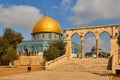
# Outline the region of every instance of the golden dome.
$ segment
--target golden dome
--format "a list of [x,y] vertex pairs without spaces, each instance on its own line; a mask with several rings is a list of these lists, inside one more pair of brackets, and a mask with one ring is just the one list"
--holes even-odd
[[45,32],[53,32],[57,33],[62,34],[62,31],[59,23],[54,19],[48,16],[46,16],[38,20],[34,27],[33,28],[32,33]]

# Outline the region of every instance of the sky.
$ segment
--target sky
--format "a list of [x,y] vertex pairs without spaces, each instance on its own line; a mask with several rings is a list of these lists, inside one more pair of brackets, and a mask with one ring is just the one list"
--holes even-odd
[[[9,27],[13,29],[18,32],[21,32],[24,38],[24,40],[30,40],[31,38],[32,29],[37,20],[45,16],[46,16],[46,11],[48,11],[48,15],[51,17],[55,18],[60,24],[63,32],[65,28],[71,28],[83,26],[93,26],[97,25],[114,24],[120,24],[120,0],[0,0],[0,37],[3,33],[3,30],[7,27]],[[107,37],[107,38],[109,37],[105,36],[103,37]],[[105,42],[104,38],[103,41],[104,42]],[[92,39],[94,38],[92,37],[91,37]],[[89,41],[90,37],[88,40]],[[90,41],[89,43],[91,43]]]

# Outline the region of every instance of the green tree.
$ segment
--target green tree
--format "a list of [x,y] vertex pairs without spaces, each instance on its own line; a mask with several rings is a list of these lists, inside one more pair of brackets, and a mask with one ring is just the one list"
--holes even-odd
[[21,43],[23,39],[22,34],[18,32],[16,32],[10,28],[6,28],[4,31],[3,38],[4,39],[8,40],[9,44],[13,46],[16,51],[17,48],[17,44]]
[[44,55],[43,55],[45,59],[45,60],[50,61],[48,60],[52,60],[58,57],[59,55],[58,50],[53,46],[48,49],[49,50],[44,51]]
[[15,59],[16,60],[20,58],[19,57],[17,53],[14,49],[13,47],[10,47],[5,50],[5,54],[2,55],[2,60],[9,61],[10,67],[12,63]]
[[53,46],[57,49],[60,56],[64,55],[66,50],[65,48],[66,44],[66,43],[61,40],[59,41],[55,41],[50,44],[50,47]]
[[10,46],[8,40],[4,39],[1,37],[0,38],[0,61],[3,54],[4,54],[6,49]]
[[45,59],[49,61],[50,60],[52,60],[56,58],[65,54],[65,49],[66,43],[65,43],[62,41],[55,41],[51,43],[50,44],[49,49],[43,52],[45,54],[43,55]]
[[11,62],[15,60],[16,59],[18,59],[17,52],[16,54],[17,44],[18,44],[22,42],[23,38],[21,33],[17,32],[16,32],[10,28],[6,28],[4,31],[3,35],[0,37],[0,61],[3,60],[7,61],[5,60],[7,60]]
[[[3,41],[2,37],[0,35],[0,43],[4,42]],[[0,47],[0,54],[1,54],[3,50],[2,51],[2,47]],[[1,43],[0,46],[2,46]]]
[[96,50],[94,46],[93,46],[91,50],[93,56],[94,54],[95,56],[95,52]]

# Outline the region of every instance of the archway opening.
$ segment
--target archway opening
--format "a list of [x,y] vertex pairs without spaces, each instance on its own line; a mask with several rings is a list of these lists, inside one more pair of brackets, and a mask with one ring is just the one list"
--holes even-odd
[[106,58],[110,56],[110,35],[106,32],[102,32],[99,37],[99,44],[98,57],[102,58]]
[[81,49],[81,47],[80,40],[81,42],[80,38],[80,34],[79,36],[76,32],[76,34],[72,35],[71,40],[71,45],[72,55],[70,55],[74,58],[75,57],[79,57],[76,55],[80,55]]
[[92,32],[89,32],[85,35],[84,40],[84,56],[87,57],[96,57],[95,47],[96,43],[95,36]]

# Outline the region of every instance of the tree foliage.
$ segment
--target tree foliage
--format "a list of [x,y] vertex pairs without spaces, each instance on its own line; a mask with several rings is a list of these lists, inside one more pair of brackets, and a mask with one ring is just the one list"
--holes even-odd
[[21,33],[17,32],[16,32],[10,28],[7,28],[4,30],[3,39],[6,39],[9,43],[9,44],[13,46],[15,50],[17,48],[17,44],[22,42],[23,38]]
[[91,50],[91,52],[95,52],[95,50],[96,50],[94,46],[93,46]]
[[49,61],[50,60],[52,60],[56,58],[65,54],[65,49],[66,43],[65,43],[62,41],[55,41],[51,43],[50,44],[49,49],[43,52],[45,54],[43,55],[45,59]]
[[4,31],[3,35],[1,36],[0,37],[0,60],[4,60],[13,61],[16,59],[18,59],[18,56],[16,52],[17,46],[17,44],[21,43],[23,39],[22,34],[18,32],[16,32],[10,28],[6,28]]
[[2,60],[6,60],[12,62],[20,57],[16,54],[16,52],[13,47],[10,47],[5,50],[5,54],[3,54],[2,59]]
[[6,49],[10,46],[8,41],[7,40],[2,38],[1,36],[0,39],[0,61],[3,54],[4,54]]
[[60,41],[55,41],[50,44],[50,47],[54,46],[58,51],[59,55],[61,56],[65,54],[65,50],[66,42],[65,44],[62,40]]
[[59,55],[58,50],[53,46],[48,49],[49,50],[44,51],[44,56],[47,61],[52,60],[58,57]]

